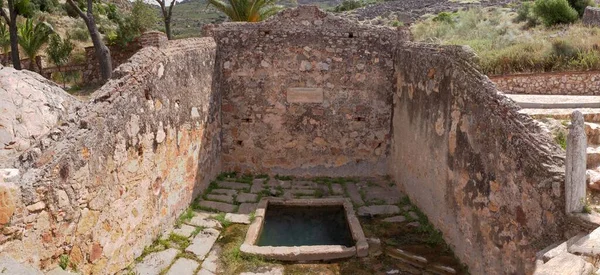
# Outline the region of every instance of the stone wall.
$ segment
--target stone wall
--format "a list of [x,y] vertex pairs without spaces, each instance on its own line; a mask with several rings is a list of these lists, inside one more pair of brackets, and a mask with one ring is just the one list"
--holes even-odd
[[11,203],[17,207],[8,224],[3,224],[0,239],[0,251],[20,261],[26,261],[43,269],[49,269],[56,265],[60,256],[66,254],[83,274],[113,274],[130,264],[161,231],[170,227],[192,200],[220,170],[220,98],[211,91],[219,90],[213,79],[215,44],[211,38],[171,41],[162,48],[151,47],[143,49],[115,70],[115,78],[93,94],[93,99],[79,109],[67,120],[61,121],[51,134],[40,138],[39,144],[21,155],[12,166],[20,171],[20,176],[8,175],[10,184],[0,184],[0,197],[4,206]]
[[589,6],[585,8],[585,11],[582,20],[583,24],[587,25],[588,26],[600,26],[600,8]]
[[[167,43],[167,39],[164,33],[156,31],[151,31],[143,34],[132,41],[125,46],[113,45],[108,46],[111,54],[112,64],[113,68],[117,67],[128,60],[132,56],[143,47],[158,47]],[[85,47],[86,63],[85,62],[86,67],[83,71],[83,82],[86,84],[92,84],[99,83],[101,79],[100,71],[94,47]]]
[[221,93],[223,98],[223,169],[246,172],[301,175],[350,176],[382,175],[386,173],[387,156],[389,152],[391,119],[392,111],[391,105],[393,86],[392,42],[408,39],[406,33],[386,28],[364,27],[323,12],[314,7],[285,10],[270,21],[254,24],[227,23],[206,29],[207,33],[214,36],[218,44],[218,69],[223,77]]
[[567,95],[600,95],[600,72],[596,71],[590,71],[586,72],[570,72],[548,73],[522,74],[489,77],[496,85],[500,91],[509,94],[544,94]]
[[401,184],[414,203],[427,214],[434,225],[443,232],[445,240],[450,244],[459,258],[469,266],[471,274],[529,274],[533,273],[535,253],[563,237],[565,198],[564,193],[564,154],[530,117],[517,113],[518,107],[498,93],[490,81],[471,66],[472,56],[458,47],[438,47],[414,44],[399,46],[395,56],[397,80],[393,121],[393,142],[390,165],[390,173],[397,183]]

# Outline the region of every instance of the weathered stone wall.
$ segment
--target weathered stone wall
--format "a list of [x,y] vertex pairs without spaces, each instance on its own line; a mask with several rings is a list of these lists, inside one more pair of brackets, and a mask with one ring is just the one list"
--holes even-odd
[[208,28],[207,33],[215,36],[218,44],[218,62],[223,79],[221,92],[223,97],[223,169],[246,172],[301,175],[360,176],[385,174],[390,141],[391,107],[393,82],[392,43],[408,38],[405,33],[386,28],[364,27],[323,12],[314,7],[304,7],[284,11],[269,21],[255,24],[226,23],[215,28]]
[[586,72],[569,72],[547,73],[523,74],[499,76],[494,76],[490,77],[491,81],[495,83],[499,90],[508,94],[544,94],[567,95],[600,95],[600,72],[596,71],[590,71]]
[[55,125],[62,121],[67,121],[70,115],[80,104],[75,98],[66,93],[59,87],[35,73],[25,70],[18,71],[10,67],[4,67],[0,66],[0,168],[10,168],[8,161],[19,155],[36,143],[41,136],[48,134]]
[[438,47],[414,44],[399,46],[395,56],[395,66],[397,74],[397,89],[394,96],[393,141],[390,165],[390,172],[397,183],[401,185],[416,205],[426,213],[434,225],[443,232],[445,239],[464,263],[469,266],[471,274],[529,274],[533,272],[535,252],[562,238],[564,222],[564,154],[534,122],[530,117],[517,113],[518,107],[497,92],[492,83],[472,66],[470,54],[458,47]]
[[171,41],[162,48],[150,47],[143,49],[114,71],[115,77],[94,94],[92,100],[65,121],[61,121],[50,136],[41,137],[38,145],[21,155],[13,167],[20,170],[20,178],[11,177],[11,183],[19,187],[15,193],[0,191],[0,195],[13,194],[2,198],[6,204],[6,198],[15,200],[16,209],[8,224],[3,224],[0,240],[0,251],[20,261],[27,261],[44,269],[56,266],[59,256],[66,253],[84,274],[113,274],[130,264],[159,233],[172,225],[176,218],[220,170],[220,99],[213,91],[218,90],[213,80],[215,42],[210,38]]
[[[108,46],[111,54],[111,59],[113,68],[117,67],[121,64],[127,62],[127,60],[143,47],[158,47],[167,43],[167,38],[164,33],[156,31],[151,31],[143,34],[132,41],[125,46],[113,45]],[[100,69],[96,54],[93,46],[91,47],[85,47],[85,53],[86,57],[85,68],[83,72],[82,78],[85,84],[92,84],[99,83],[101,79]]]

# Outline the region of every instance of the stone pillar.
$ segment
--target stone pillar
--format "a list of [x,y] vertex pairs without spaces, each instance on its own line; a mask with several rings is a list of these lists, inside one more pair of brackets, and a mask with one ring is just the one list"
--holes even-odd
[[567,215],[574,212],[581,213],[585,204],[586,194],[586,158],[587,140],[584,128],[584,121],[583,114],[578,111],[574,111],[572,114],[571,126],[569,128],[569,133],[567,138],[566,159],[565,164],[566,168],[565,175],[565,185],[566,209]]

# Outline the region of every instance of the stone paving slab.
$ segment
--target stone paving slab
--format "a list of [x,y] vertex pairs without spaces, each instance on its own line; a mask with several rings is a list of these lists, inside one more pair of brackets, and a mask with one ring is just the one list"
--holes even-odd
[[393,205],[374,205],[370,206],[363,206],[358,209],[358,215],[361,216],[367,216],[386,215],[392,215],[399,214],[400,210],[397,206]]
[[205,269],[201,269],[197,274],[198,275],[214,275],[216,274],[210,271]]
[[237,195],[238,192],[236,190],[228,189],[214,189],[209,193],[212,194],[222,194],[226,195],[233,196]]
[[264,184],[266,180],[266,178],[256,178],[258,179],[253,179],[252,184]]
[[191,244],[185,249],[186,252],[190,252],[195,254],[199,260],[203,260],[209,252],[217,239],[220,233],[219,231],[211,228],[209,228],[202,231],[193,239]]
[[176,260],[176,261],[170,268],[166,275],[194,275],[195,270],[196,270],[199,265],[199,263],[193,260],[185,258],[180,258]]
[[220,226],[221,226],[219,222],[206,216],[202,215],[195,215],[190,221],[186,222],[186,223],[190,225],[208,228],[220,228]]
[[348,183],[346,186],[346,187],[348,194],[348,195],[354,204],[358,206],[362,206],[366,204],[365,203],[362,198],[359,192],[359,190],[356,184],[352,183]]
[[330,185],[332,186],[332,191],[334,195],[340,195],[344,194],[344,190],[341,184],[334,184]]
[[274,179],[270,179],[267,183],[268,186],[271,187],[277,187],[279,186],[283,188],[291,188],[291,184],[290,181],[285,181]]
[[246,193],[241,193],[236,197],[236,201],[241,203],[250,202],[256,202],[258,198],[258,195],[254,194]]
[[233,223],[242,224],[249,224],[251,223],[250,218],[250,216],[246,214],[236,214],[228,213],[225,215],[225,219],[228,220]]
[[253,183],[250,189],[250,192],[256,194],[261,192],[265,187],[265,186],[262,182],[260,183]]
[[284,273],[284,268],[282,267],[272,267],[268,268],[262,268],[258,270],[260,271],[254,272],[243,272],[239,274],[241,275],[283,275]]
[[233,196],[227,195],[208,194],[206,197],[208,200],[217,201],[223,202],[230,203],[230,204],[234,202],[234,200]]
[[174,233],[181,236],[190,237],[192,234],[196,229],[196,227],[184,224],[179,228],[174,229],[173,232]]
[[220,269],[220,262],[219,260],[222,248],[218,245],[215,245],[210,252],[203,262],[202,265],[202,269],[215,273]]
[[383,219],[383,222],[394,223],[401,223],[406,221],[407,220],[406,217],[402,216],[395,216],[391,217]]
[[179,252],[179,250],[172,248],[158,252],[152,253],[148,255],[144,258],[142,262],[138,263],[133,270],[135,274],[142,275],[155,275],[159,273],[170,265],[176,257]]
[[218,182],[217,184],[220,188],[233,189],[241,190],[250,188],[252,186],[249,184],[234,182]]
[[243,214],[249,214],[255,211],[257,206],[257,203],[241,203],[238,210],[238,213]]
[[368,203],[374,203],[380,201],[384,202],[386,204],[396,204],[400,202],[403,196],[395,187],[388,187],[370,186],[372,187],[367,187],[363,189],[365,192],[365,201]]
[[236,206],[234,205],[222,202],[209,201],[203,200],[204,201],[200,201],[199,205],[203,207],[219,211],[228,213],[230,212],[234,212],[236,208]]

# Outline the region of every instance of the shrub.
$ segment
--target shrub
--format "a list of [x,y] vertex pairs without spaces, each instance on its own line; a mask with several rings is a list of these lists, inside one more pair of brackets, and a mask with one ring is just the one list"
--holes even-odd
[[76,28],[69,32],[69,36],[73,39],[78,41],[85,42],[89,41],[90,38],[88,29],[83,28]]
[[514,20],[515,23],[526,22],[525,28],[526,27],[528,28],[537,26],[540,23],[538,18],[534,13],[534,3],[529,1],[522,3],[517,10],[517,15]]
[[570,6],[576,10],[580,18],[581,17],[582,17],[587,6],[593,6],[593,0],[568,0]]
[[56,8],[60,6],[58,0],[32,0],[32,3],[35,10],[38,10],[44,12],[53,12]]
[[340,12],[353,10],[361,7],[365,6],[365,3],[361,0],[343,0],[341,4],[337,5],[334,9],[334,12]]
[[441,22],[451,24],[455,21],[454,20],[452,14],[448,12],[441,12],[433,18],[433,21],[436,22]]
[[546,26],[550,26],[558,24],[568,23],[572,23],[578,19],[578,14],[576,10],[572,8],[566,0],[536,0],[534,7],[534,12],[543,22]]

